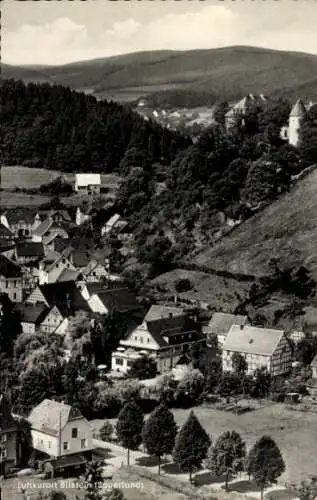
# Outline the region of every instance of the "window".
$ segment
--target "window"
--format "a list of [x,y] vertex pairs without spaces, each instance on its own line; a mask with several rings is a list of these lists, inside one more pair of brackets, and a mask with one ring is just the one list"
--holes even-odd
[[14,288],[18,287],[17,286],[17,282],[18,281],[14,280]]
[[10,281],[6,280],[5,285],[6,288],[9,288],[9,282]]
[[51,446],[51,441],[48,441],[48,447],[50,450]]
[[127,360],[129,361],[127,361],[127,366],[130,367],[132,366],[132,361]]
[[44,444],[43,439],[40,440],[40,441],[41,446],[42,445]]
[[123,365],[123,359],[120,358],[116,358],[115,361],[116,365]]
[[143,337],[141,335],[140,340],[140,342],[143,343]]
[[68,450],[68,442],[63,442],[63,450]]
[[137,343],[138,338],[139,337],[135,336],[135,340]]
[[72,438],[77,438],[78,436],[78,429],[76,428],[72,428]]
[[81,439],[81,447],[82,449],[87,447],[87,443],[86,439]]
[[1,439],[2,442],[6,442],[7,440],[7,434],[2,434]]
[[7,451],[4,447],[4,449],[1,449],[0,453],[1,459],[3,459],[7,457]]
[[16,299],[17,297],[17,295],[15,291],[13,294],[13,299]]

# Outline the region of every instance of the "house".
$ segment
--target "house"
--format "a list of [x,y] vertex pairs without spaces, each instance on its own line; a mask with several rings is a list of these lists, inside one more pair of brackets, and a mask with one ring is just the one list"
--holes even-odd
[[193,344],[200,343],[204,344],[205,341],[198,324],[184,313],[172,315],[168,312],[168,316],[166,316],[152,320],[145,320],[132,331],[125,340],[121,340],[119,348],[112,354],[112,369],[117,371],[126,372],[129,368],[133,359],[132,352],[142,355],[147,354],[153,358],[157,364],[157,370],[161,374],[172,370],[188,351]]
[[1,251],[11,247],[14,245],[15,238],[13,232],[0,222],[0,253]]
[[23,279],[21,267],[17,264],[3,255],[0,254],[0,293],[6,293],[12,302],[22,302],[23,296]]
[[108,270],[109,268],[109,263],[106,259],[105,261],[92,258],[86,267],[82,268],[82,273],[84,277],[86,282],[99,282],[104,279],[111,279],[111,275]]
[[119,288],[105,289],[92,295],[87,301],[90,308],[92,312],[102,314],[108,314],[114,311],[123,312],[135,313],[139,313],[143,309],[142,305],[138,302],[136,297],[132,291],[126,287]]
[[10,469],[16,468],[22,465],[23,458],[23,444],[22,446],[23,439],[22,430],[17,420],[13,417],[9,403],[6,397],[2,394],[0,397],[0,440],[1,444],[0,459],[1,463],[4,464],[4,471],[6,474],[10,472]]
[[119,230],[118,231],[122,228],[127,225],[127,222],[121,219],[121,216],[118,214],[114,214],[105,224],[101,229],[101,236],[109,235],[109,234],[115,230]]
[[43,243],[31,241],[21,241],[16,244],[13,257],[12,258],[18,263],[22,265],[26,264],[35,263],[42,259],[45,255]]
[[41,242],[45,244],[51,241],[55,236],[59,236],[62,238],[67,239],[68,235],[67,231],[58,223],[54,222],[53,218],[48,218],[42,222],[34,231],[32,237],[32,241],[37,242]]
[[207,326],[203,328],[203,332],[207,338],[207,345],[215,335],[217,338],[219,348],[220,346],[221,348],[223,344],[231,327],[234,325],[246,325],[248,320],[247,316],[243,315],[237,315],[229,313],[215,312]]
[[233,372],[234,368],[232,362],[232,357],[234,353],[239,353],[246,359],[248,366],[247,374],[252,374],[257,368],[265,367],[273,377],[289,373],[291,369],[292,357],[292,349],[286,335],[283,330],[279,330],[248,326],[249,325],[233,325],[230,329],[224,342],[223,347],[222,359],[223,371]]
[[64,403],[48,399],[45,399],[32,410],[28,418],[31,428],[33,448],[53,458],[57,458],[87,452],[93,450],[92,437],[92,429],[90,424],[82,415],[79,410]]
[[66,333],[69,320],[62,315],[57,306],[50,307],[43,303],[32,304],[30,303],[26,303],[22,304],[17,304],[13,309],[18,312],[21,320],[21,325],[23,333],[34,333],[38,332],[47,333],[55,333],[62,334]]
[[35,230],[41,222],[39,214],[32,209],[22,208],[10,208],[3,212],[0,218],[0,222],[13,233],[15,237],[22,238],[30,238]]
[[70,259],[70,250],[71,249],[67,248],[61,253],[54,251],[49,252],[45,257],[39,264],[39,284],[52,283],[56,282],[63,271],[66,269],[75,271],[76,269],[72,263]]
[[81,294],[74,281],[68,281],[64,282],[57,282],[48,284],[38,285],[27,298],[25,302],[33,304],[43,303],[50,307],[56,306],[63,316],[63,317],[67,317],[74,311],[82,309],[85,310],[90,310],[88,305]]
[[81,293],[84,299],[87,301],[94,295],[104,291],[108,289],[121,288],[123,287],[123,279],[121,276],[111,275],[108,282],[86,282],[82,285],[81,289]]
[[79,173],[75,175],[75,190],[77,193],[90,194],[99,194],[101,187],[101,175],[94,173]]
[[225,118],[225,123],[227,130],[240,123],[244,124],[244,115],[250,111],[257,108],[263,108],[267,101],[267,97],[262,94],[256,95],[252,94],[248,94],[248,95],[244,97],[238,102],[226,113]]

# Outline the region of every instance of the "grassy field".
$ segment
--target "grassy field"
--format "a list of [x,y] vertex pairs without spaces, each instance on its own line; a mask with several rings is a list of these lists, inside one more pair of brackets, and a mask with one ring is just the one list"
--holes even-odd
[[[287,410],[283,404],[275,404],[252,412],[239,415],[201,406],[193,409],[204,428],[214,440],[223,432],[229,430],[234,430],[241,434],[248,447],[252,446],[261,435],[269,435],[276,441],[282,452],[286,465],[286,472],[280,479],[280,483],[306,480],[310,474],[317,474],[317,455],[316,451],[317,429],[317,414]],[[180,427],[188,417],[188,410],[176,409],[172,411],[177,423]]]
[[316,255],[317,237],[317,192],[315,188],[317,181],[317,169],[306,177],[298,181],[297,185],[291,188],[290,192],[283,195],[269,206],[249,220],[234,229],[228,236],[223,238],[218,244],[204,251],[196,257],[196,262],[217,269],[256,275],[266,274],[268,270],[268,263],[271,258],[276,256],[285,265],[292,266],[305,265],[317,279],[317,259]]
[[[30,194],[26,192],[15,192],[16,187],[24,190],[37,188],[43,184],[47,184],[61,176],[69,183],[74,185],[75,178],[75,174],[71,173],[62,173],[56,170],[48,170],[40,168],[31,168],[20,166],[5,166],[1,168],[1,179],[0,204],[3,207],[26,206],[38,206],[49,201],[52,197],[39,194]],[[120,177],[115,174],[102,174],[101,177],[102,186],[108,189],[109,193],[115,195],[119,185]],[[74,194],[73,196],[63,198],[62,201],[69,205],[75,205],[83,201],[83,196]]]
[[203,272],[189,271],[182,269],[177,269],[163,274],[159,276],[152,281],[152,285],[159,284],[167,289],[167,294],[175,294],[174,284],[177,279],[182,278],[188,278],[193,286],[190,291],[178,294],[184,298],[202,301],[219,310],[225,310],[230,313],[236,308],[240,301],[246,297],[252,283],[246,282],[239,282],[235,280],[220,277],[216,275],[211,275]]

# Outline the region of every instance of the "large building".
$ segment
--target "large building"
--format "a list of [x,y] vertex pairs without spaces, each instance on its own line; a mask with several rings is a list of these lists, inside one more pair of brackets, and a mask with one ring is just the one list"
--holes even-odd
[[79,193],[88,194],[99,194],[101,189],[101,175],[93,173],[80,173],[75,175],[75,191]]
[[265,367],[272,376],[283,375],[289,373],[291,369],[292,357],[292,351],[291,346],[283,330],[279,330],[255,327],[244,325],[233,325],[230,329],[223,345],[222,361],[224,372],[230,372],[234,371],[233,361],[232,358],[235,353],[241,354],[246,360],[248,367],[247,374],[253,374],[256,369]]
[[303,121],[306,115],[307,111],[303,102],[301,99],[298,99],[294,105],[290,113],[288,125],[282,128],[281,135],[282,139],[286,140],[295,147],[297,147],[299,143],[300,137],[300,129]]
[[140,355],[147,354],[155,360],[157,365],[157,371],[162,374],[173,369],[187,353],[191,346],[197,343],[205,343],[205,337],[203,336],[197,323],[186,315],[181,309],[158,306],[151,306],[156,308],[153,312],[150,310],[144,319],[143,323],[136,327],[128,336],[125,340],[120,341],[120,347],[112,355],[112,369],[117,371],[124,372],[128,371],[134,359]]
[[267,97],[262,94],[259,95],[249,94],[239,101],[226,113],[225,118],[225,123],[227,130],[228,130],[238,124],[243,124],[244,115],[256,107],[263,107],[267,100]]

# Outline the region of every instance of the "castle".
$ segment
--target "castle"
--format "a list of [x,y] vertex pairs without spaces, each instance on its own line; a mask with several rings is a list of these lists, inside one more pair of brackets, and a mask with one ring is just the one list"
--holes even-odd
[[[298,99],[292,108],[289,117],[288,124],[281,128],[281,138],[295,147],[297,147],[299,143],[300,128],[307,112],[313,104],[311,101],[306,107],[302,100]],[[225,122],[227,130],[236,125],[239,120],[243,125],[243,115],[253,106],[263,106],[268,99],[262,94],[258,95],[248,94],[231,108],[225,115]]]

